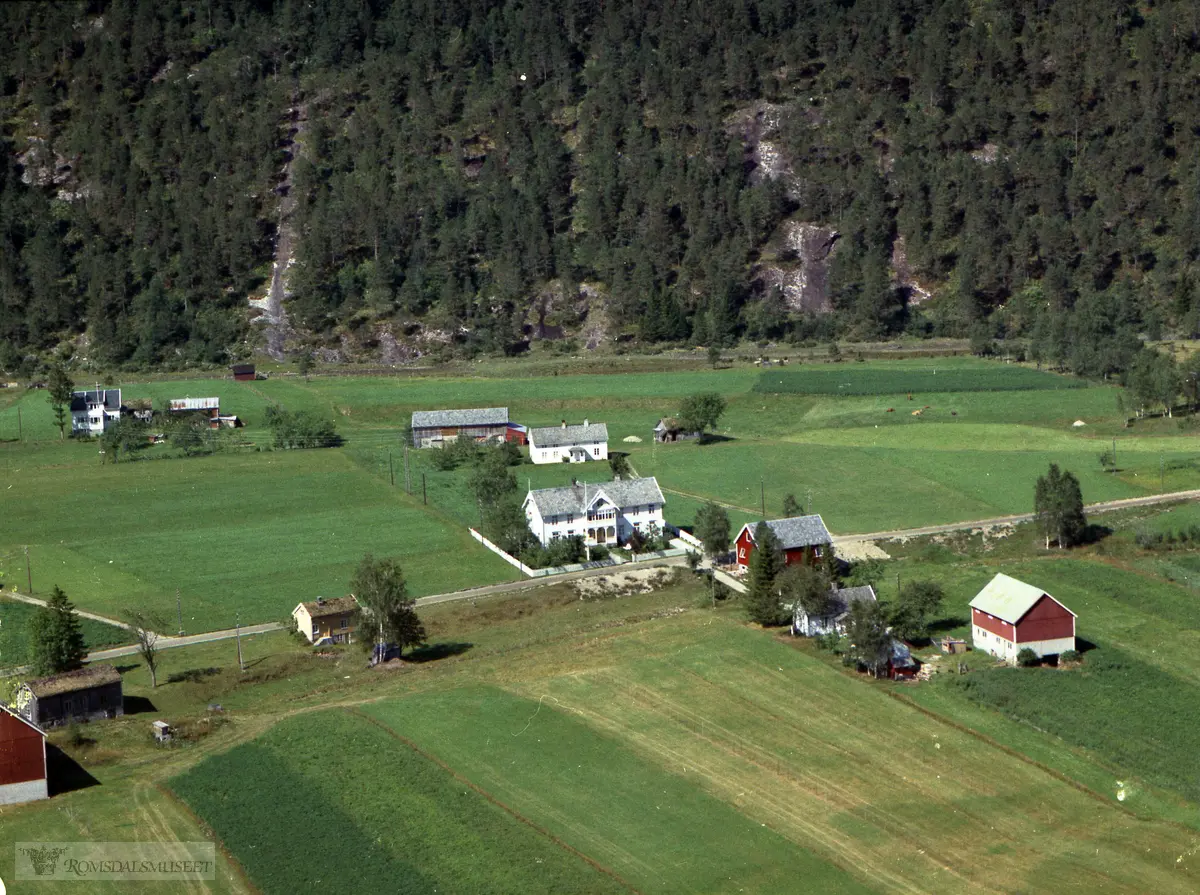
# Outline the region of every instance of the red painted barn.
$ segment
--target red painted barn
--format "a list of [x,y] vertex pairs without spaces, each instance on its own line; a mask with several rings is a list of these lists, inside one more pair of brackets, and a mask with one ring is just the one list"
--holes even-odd
[[[765,522],[778,538],[785,557],[785,565],[800,562],[813,563],[823,555],[824,551],[833,541],[819,514]],[[754,531],[758,524],[743,526],[735,541],[736,561],[739,566],[746,567],[755,548]]]
[[1040,657],[1059,654],[1075,648],[1075,614],[1054,598],[1040,589],[1003,574],[997,574],[971,602],[973,645],[1013,664],[1020,650],[1030,648]]
[[46,762],[45,731],[0,704],[0,805],[19,803],[48,798]]

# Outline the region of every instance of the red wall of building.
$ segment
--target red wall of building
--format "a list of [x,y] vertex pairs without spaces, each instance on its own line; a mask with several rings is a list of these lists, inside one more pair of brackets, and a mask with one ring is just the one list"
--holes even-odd
[[0,711],[0,785],[31,781],[45,778],[44,748],[42,735],[23,722],[4,711]]
[[748,530],[742,532],[739,536],[736,542],[736,563],[744,566],[748,564],[754,548],[754,545]]
[[[735,543],[737,564],[747,567],[755,546],[748,530],[742,533]],[[809,551],[811,561],[815,561],[815,552],[810,548],[796,548],[784,551],[786,565],[805,561],[805,552]]]
[[972,608],[972,623],[977,626],[991,633],[998,635],[1007,640],[1014,640],[1014,629],[1012,625],[997,618],[991,617],[976,608]]
[[1068,610],[1048,595],[1044,595],[1020,621],[1017,626],[1016,639],[1017,643],[1057,639],[1075,636],[1074,618]]

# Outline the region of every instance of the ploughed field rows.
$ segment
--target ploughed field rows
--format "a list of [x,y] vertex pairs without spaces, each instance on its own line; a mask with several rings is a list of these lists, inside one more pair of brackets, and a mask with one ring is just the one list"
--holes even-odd
[[[364,878],[413,878],[449,892],[472,888],[471,864],[454,863],[471,830],[504,875],[547,856],[547,841],[589,862],[557,862],[555,874],[605,871],[590,892],[616,880],[642,892],[795,892],[798,879],[814,891],[983,892],[1190,892],[1200,885],[1189,854],[1195,836],[1171,824],[1134,817],[1109,798],[1084,792],[1042,769],[890,698],[885,685],[847,676],[765,633],[700,611],[591,634],[477,665],[473,684],[364,704],[356,710],[308,714],[279,726],[264,738],[199,765],[172,785],[213,828],[267,893],[304,882],[270,857],[320,819],[336,825],[341,842],[363,842]],[[337,773],[329,772],[327,744],[335,734],[340,744]],[[295,809],[280,811],[275,793],[302,793]],[[508,819],[522,821],[538,835],[518,837]],[[336,858],[323,863],[320,872],[336,872]]]

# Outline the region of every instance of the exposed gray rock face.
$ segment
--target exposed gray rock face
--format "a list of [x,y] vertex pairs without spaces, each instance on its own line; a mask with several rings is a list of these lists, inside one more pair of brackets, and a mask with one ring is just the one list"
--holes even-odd
[[755,272],[754,278],[764,292],[779,287],[788,307],[793,310],[812,312],[830,311],[832,307],[829,292],[829,263],[840,235],[833,227],[813,223],[788,220],[781,227],[781,247],[774,262],[760,265]]

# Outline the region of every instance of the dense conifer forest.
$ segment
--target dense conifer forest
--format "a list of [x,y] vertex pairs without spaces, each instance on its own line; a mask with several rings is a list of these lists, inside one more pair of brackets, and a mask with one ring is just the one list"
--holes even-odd
[[[65,342],[97,366],[151,367],[222,363],[249,350],[249,300],[267,290],[279,239],[286,239],[293,344],[321,345],[386,325],[402,339],[437,333],[454,352],[512,351],[539,322],[572,329],[602,315],[605,336],[718,346],[746,339],[886,338],[904,334],[1022,339],[1034,358],[1088,375],[1112,375],[1133,366],[1142,338],[1200,336],[1200,6],[1193,2],[922,0],[599,2],[595,0],[316,0],[174,2],[0,4],[6,47],[0,58],[0,368],[17,369]],[[828,268],[815,302],[798,302],[762,270],[798,261],[783,234],[800,222],[824,232]]]

